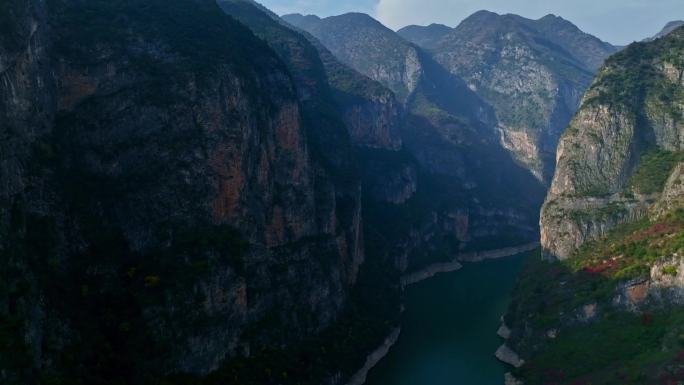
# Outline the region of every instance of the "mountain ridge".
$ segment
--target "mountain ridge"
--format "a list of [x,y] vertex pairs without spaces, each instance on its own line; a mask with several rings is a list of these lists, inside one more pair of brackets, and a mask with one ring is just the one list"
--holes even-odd
[[498,131],[501,143],[542,181],[549,183],[553,172],[556,146],[562,131],[577,109],[582,94],[593,78],[594,68],[617,49],[583,32],[567,20],[551,15],[535,20],[527,19],[517,15],[501,15],[487,11],[479,11],[470,16],[431,47],[435,59],[452,73],[464,78],[470,87],[495,108],[499,124]]

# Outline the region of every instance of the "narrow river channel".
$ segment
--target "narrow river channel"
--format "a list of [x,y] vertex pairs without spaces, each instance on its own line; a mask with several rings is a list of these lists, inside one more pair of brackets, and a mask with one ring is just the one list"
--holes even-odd
[[396,344],[379,364],[370,371],[366,385],[502,385],[506,367],[494,357],[494,353],[502,341],[496,334],[502,315],[509,304],[517,276],[528,254],[477,263],[465,264],[462,270],[440,275],[409,287],[405,297],[406,310],[402,320],[402,332]]

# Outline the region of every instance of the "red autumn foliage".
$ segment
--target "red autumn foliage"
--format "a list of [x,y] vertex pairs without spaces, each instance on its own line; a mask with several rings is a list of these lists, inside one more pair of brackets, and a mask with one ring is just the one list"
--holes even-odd
[[619,267],[621,262],[615,258],[615,260],[611,259],[606,259],[602,261],[592,265],[588,265],[583,268],[583,271],[590,274],[600,274],[615,270]]
[[640,241],[648,239],[652,239],[666,234],[670,234],[678,232],[682,229],[682,225],[679,223],[667,223],[661,222],[652,225],[645,229],[636,233],[627,239],[634,241]]

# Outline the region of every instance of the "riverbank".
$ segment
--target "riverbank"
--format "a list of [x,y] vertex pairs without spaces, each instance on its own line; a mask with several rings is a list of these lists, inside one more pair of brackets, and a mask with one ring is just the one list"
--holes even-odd
[[397,327],[387,336],[382,345],[370,354],[367,357],[365,364],[358,372],[353,375],[347,385],[363,385],[366,381],[367,376],[369,371],[379,363],[389,352],[391,348],[396,342],[401,332],[401,328]]
[[[539,241],[518,246],[484,251],[462,253],[456,256],[452,261],[432,264],[419,271],[408,274],[401,277],[401,284],[403,288],[410,285],[424,281],[437,275],[443,273],[448,273],[458,271],[463,267],[462,262],[479,262],[513,256],[534,250],[539,247]],[[385,339],[381,346],[368,355],[364,365],[359,371],[354,374],[346,385],[361,385],[365,384],[368,374],[380,361],[388,355],[390,350],[396,343],[401,332],[401,328],[395,328]]]
[[462,262],[480,262],[486,260],[503,258],[512,256],[526,252],[532,251],[540,246],[540,242],[533,242],[527,244],[499,249],[484,251],[478,251],[458,254],[452,261],[442,263],[438,263],[430,265],[425,268],[415,272],[407,274],[401,277],[401,285],[404,287],[420,282],[433,277],[438,274],[451,272],[460,270],[462,267]]
[[509,306],[512,291],[524,261],[530,254],[524,253],[517,256],[465,264],[459,271],[437,275],[420,284],[407,286],[403,300],[405,308],[401,321],[401,335],[389,352],[367,375],[366,385],[415,385],[419,384],[442,385],[465,384],[492,385],[502,385],[505,373],[510,370],[508,366],[498,361],[492,353],[501,345],[500,337],[495,333],[500,324],[501,316]]
[[401,283],[402,287],[417,283],[425,280],[431,278],[440,273],[446,273],[456,271],[462,269],[462,265],[459,261],[455,260],[454,261],[443,263],[433,264],[420,271],[406,275],[401,277]]

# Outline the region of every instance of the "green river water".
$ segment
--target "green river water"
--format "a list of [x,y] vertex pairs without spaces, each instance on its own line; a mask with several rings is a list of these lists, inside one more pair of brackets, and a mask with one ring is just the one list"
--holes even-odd
[[411,286],[407,290],[405,298],[406,309],[402,320],[400,337],[387,356],[369,373],[366,385],[502,385],[506,367],[494,357],[494,353],[502,341],[496,334],[501,318],[509,303],[516,279],[526,255],[522,255],[498,260],[467,264],[459,271],[437,275],[433,278]]

